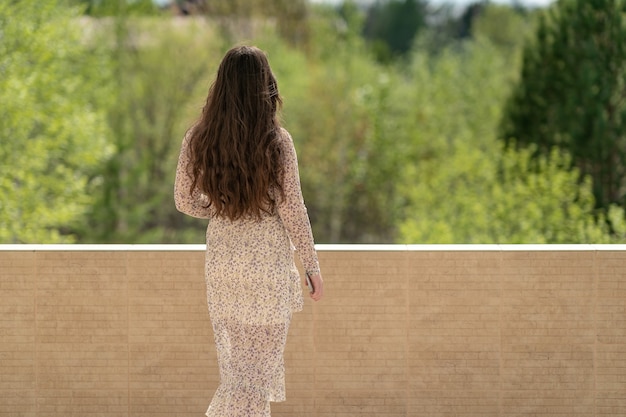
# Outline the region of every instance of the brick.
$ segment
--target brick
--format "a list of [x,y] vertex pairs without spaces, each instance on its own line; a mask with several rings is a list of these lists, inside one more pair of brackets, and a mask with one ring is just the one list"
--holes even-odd
[[[282,416],[486,416],[625,416],[626,408],[626,252],[618,250],[581,251],[483,250],[478,245],[475,250],[355,251],[319,252],[326,282],[327,299],[315,304],[305,297],[305,311],[294,315],[285,354],[288,401],[272,405],[273,415]],[[205,299],[202,251],[0,251],[0,417],[88,415],[138,417],[203,415],[219,380],[213,337]]]

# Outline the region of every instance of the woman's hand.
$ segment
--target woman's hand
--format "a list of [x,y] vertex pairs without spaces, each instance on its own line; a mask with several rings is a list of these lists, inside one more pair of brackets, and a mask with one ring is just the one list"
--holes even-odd
[[[324,289],[323,288],[323,279],[320,273],[314,275],[310,275],[309,278],[313,287],[313,291],[310,293],[310,297],[315,301],[319,301],[323,296]],[[310,292],[312,290],[309,288]],[[308,282],[307,285],[308,287]]]

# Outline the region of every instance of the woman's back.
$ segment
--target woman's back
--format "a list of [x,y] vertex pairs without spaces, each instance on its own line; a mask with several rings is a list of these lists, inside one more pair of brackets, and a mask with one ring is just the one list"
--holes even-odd
[[311,295],[314,300],[321,299],[323,288],[309,220],[301,191],[296,152],[290,134],[277,123],[276,110],[280,102],[275,82],[264,55],[257,48],[239,47],[226,54],[208,98],[201,119],[185,134],[177,166],[174,195],[176,206],[180,211],[195,217],[207,218],[205,275],[207,299],[218,355],[220,384],[207,411],[208,417],[239,416],[270,417],[270,401],[285,400],[284,364],[283,353],[292,313],[303,308],[302,287],[293,254],[296,249],[307,273],[315,283],[315,291]]
[[252,47],[238,47],[228,52],[219,67],[216,79],[211,88],[200,119],[189,131],[189,171],[192,176],[192,188],[197,187],[208,197],[216,215],[236,219],[250,215],[258,217],[264,212],[273,208],[274,200],[271,195],[272,190],[282,191],[282,165],[280,161],[280,143],[281,130],[277,112],[282,103],[275,80],[264,52]]

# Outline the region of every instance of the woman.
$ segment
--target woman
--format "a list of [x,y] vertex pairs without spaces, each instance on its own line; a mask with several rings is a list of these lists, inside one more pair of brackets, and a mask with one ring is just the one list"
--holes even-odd
[[270,401],[285,401],[285,394],[283,354],[292,313],[303,309],[302,288],[293,257],[294,245],[312,285],[309,296],[317,302],[323,297],[323,283],[306,208],[302,197],[295,149],[289,133],[280,126],[277,113],[282,103],[274,76],[264,53],[256,47],[241,46],[230,49],[222,60],[200,117],[184,138],[176,172],[175,199],[177,209],[191,216],[210,219],[206,233],[206,262],[205,275],[209,312],[214,332],[220,375],[220,384],[206,413],[208,417],[270,416]]

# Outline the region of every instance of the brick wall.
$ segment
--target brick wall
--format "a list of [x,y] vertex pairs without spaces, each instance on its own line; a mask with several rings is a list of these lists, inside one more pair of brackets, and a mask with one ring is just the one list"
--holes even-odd
[[[339,417],[366,416],[490,417],[535,416],[626,416],[626,246],[319,246],[328,297],[316,305],[307,299],[304,311],[294,316],[286,350],[287,402],[272,404],[273,416]],[[212,335],[204,295],[202,246],[0,246],[0,417],[37,416],[183,417],[203,415],[218,381]]]

